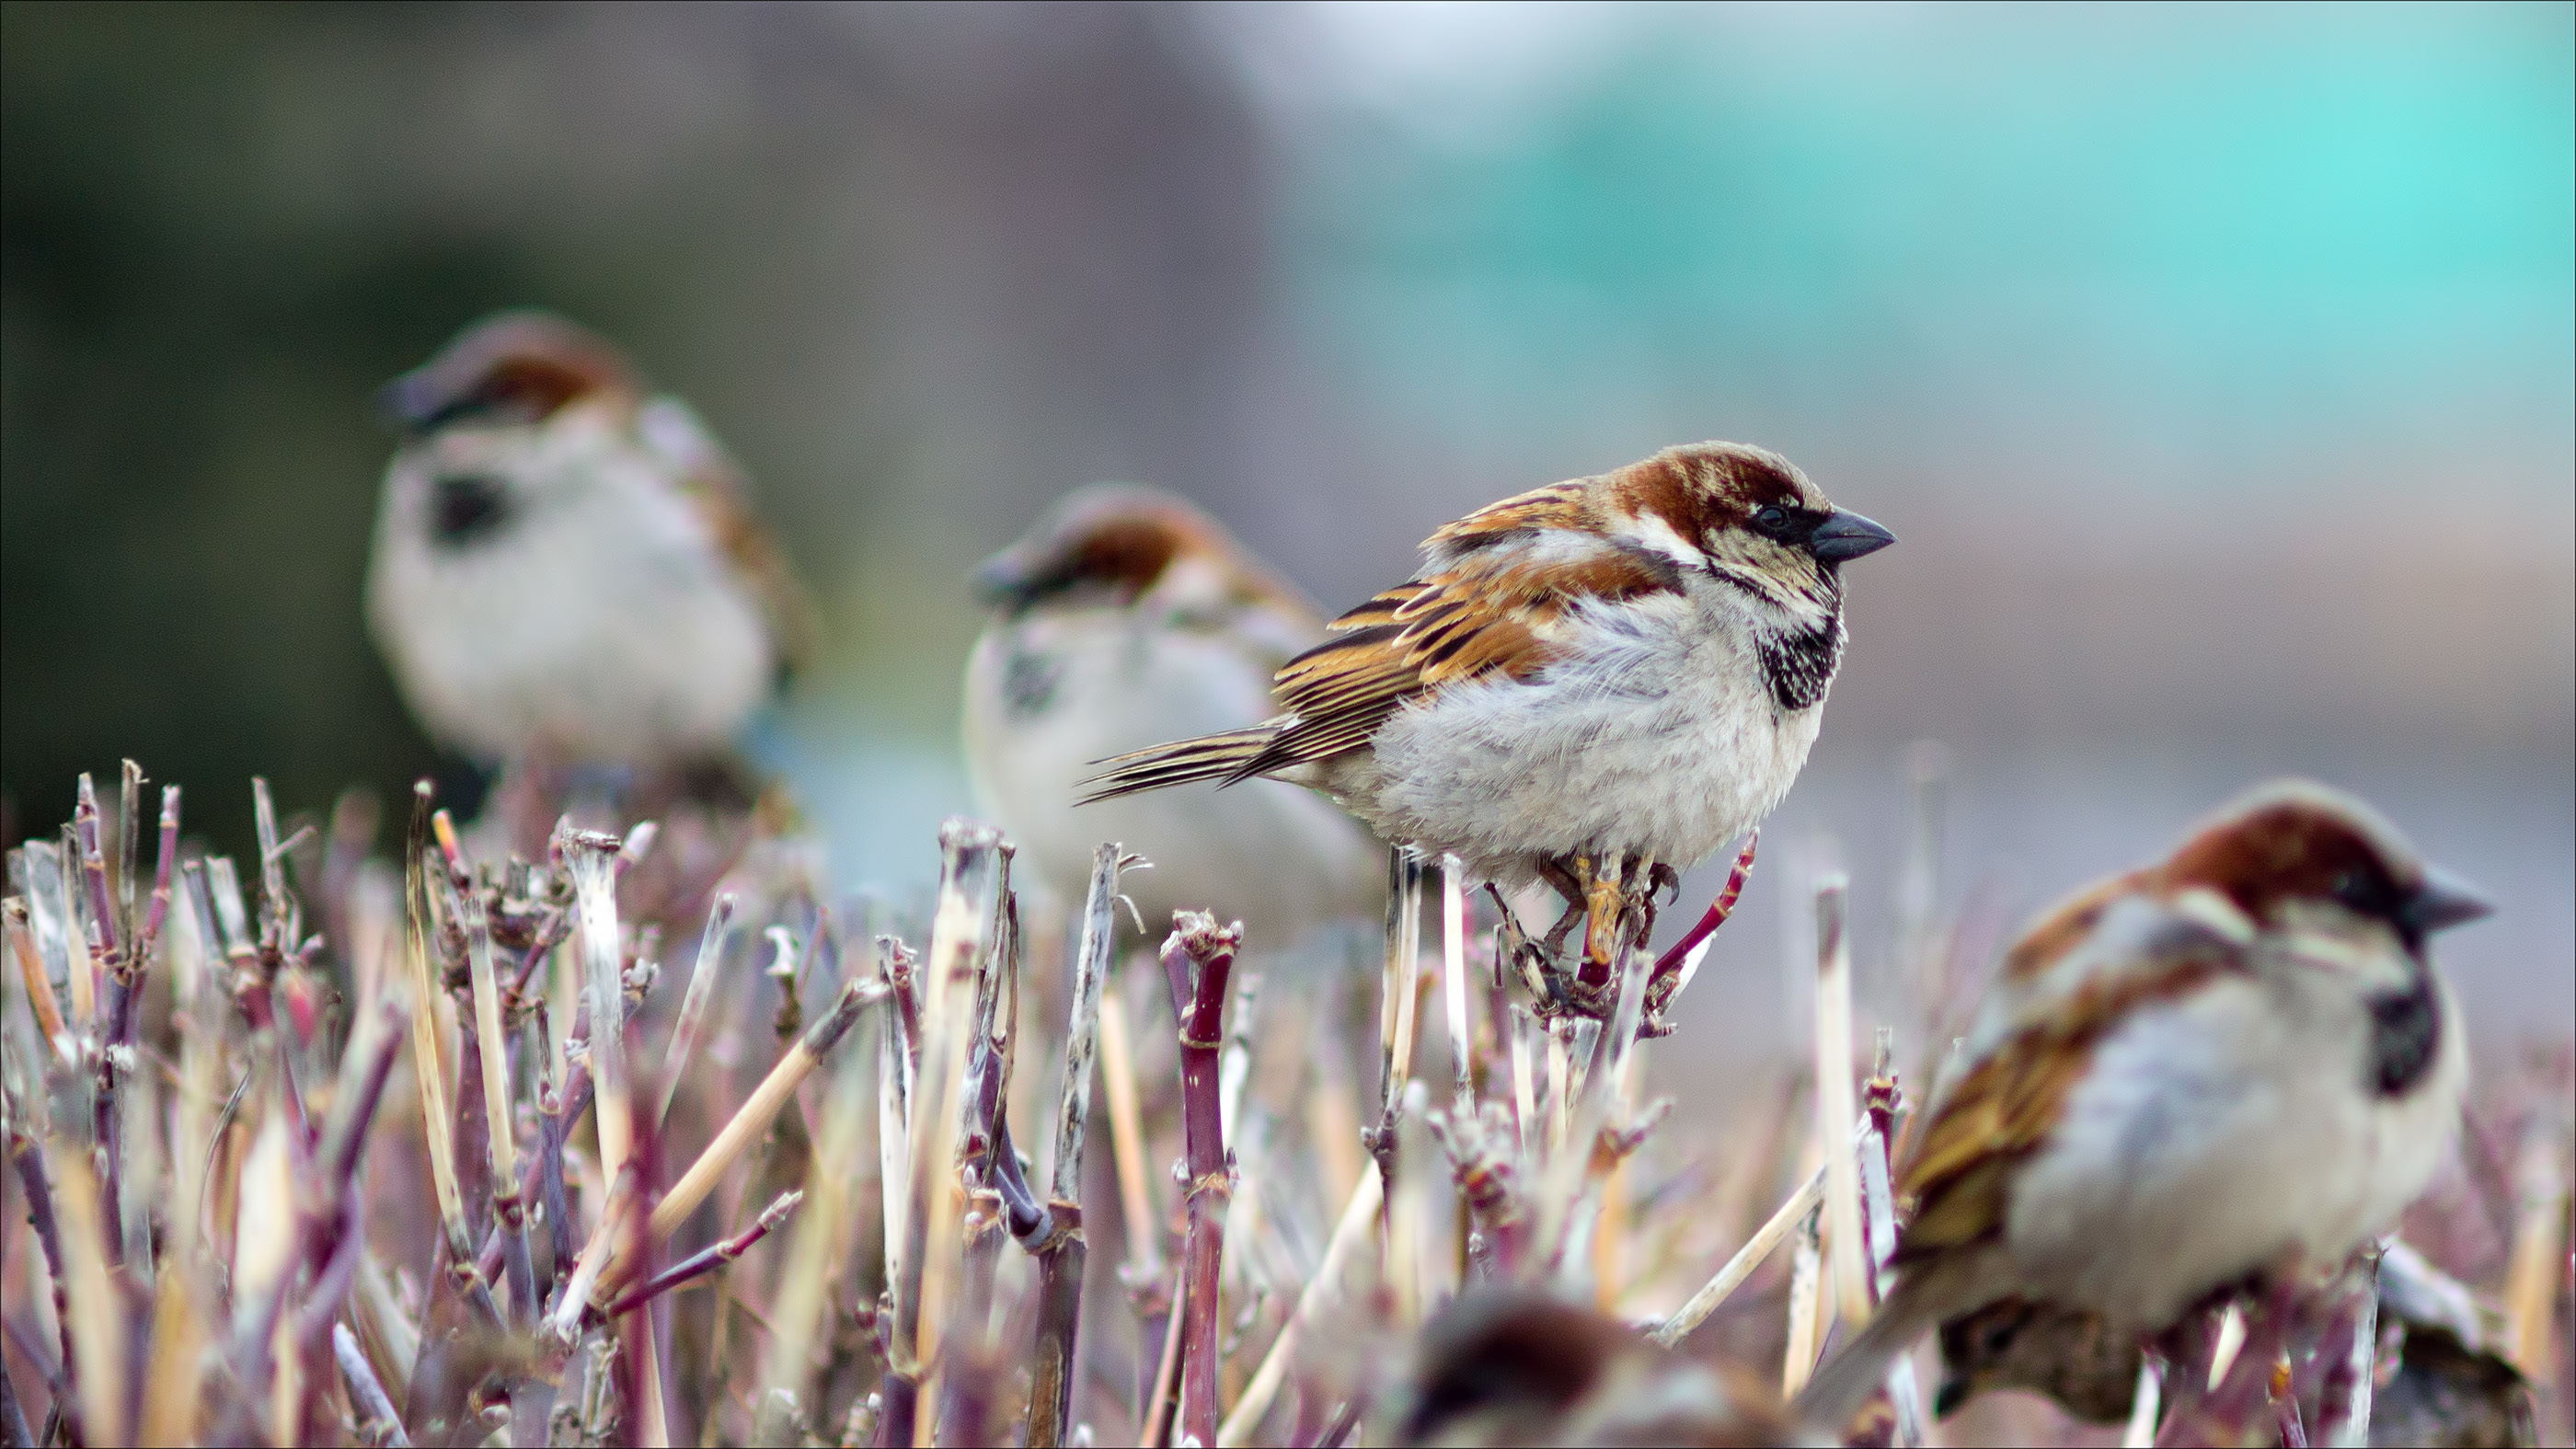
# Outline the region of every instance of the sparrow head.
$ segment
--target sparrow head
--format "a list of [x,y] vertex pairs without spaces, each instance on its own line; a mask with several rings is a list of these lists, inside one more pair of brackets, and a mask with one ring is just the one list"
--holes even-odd
[[630,403],[641,395],[641,383],[623,356],[603,339],[559,317],[529,309],[500,313],[473,324],[425,364],[389,382],[378,396],[382,412],[413,437],[457,426],[503,427],[542,424],[576,402],[605,398]]
[[1218,522],[1184,499],[1140,485],[1107,482],[1082,488],[1060,501],[1018,542],[986,559],[974,575],[979,594],[1008,617],[1051,608],[1131,608],[1145,600],[1167,611],[1216,614],[1245,606],[1269,604],[1312,613],[1300,593],[1257,562]]
[[1895,535],[1870,519],[1835,507],[1793,463],[1769,450],[1737,443],[1709,442],[1672,448],[1603,478],[1606,530],[1618,541],[1658,555],[1681,570],[1706,573],[1796,617],[1831,614],[1839,610],[1841,565],[1892,544]]
[[2213,893],[2258,927],[2351,937],[2381,932],[2393,934],[2410,954],[2420,955],[2428,934],[2491,914],[2492,902],[2469,884],[2424,860],[2393,825],[2368,805],[2343,791],[2305,780],[2281,780],[2261,785],[2228,806],[2184,843],[2153,875],[2164,891],[2178,896],[2198,889]]

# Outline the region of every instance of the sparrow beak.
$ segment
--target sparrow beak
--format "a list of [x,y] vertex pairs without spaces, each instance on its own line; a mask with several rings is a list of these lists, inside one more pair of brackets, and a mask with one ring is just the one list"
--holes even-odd
[[396,377],[378,390],[375,401],[380,416],[402,431],[414,434],[427,431],[441,421],[448,408],[443,394],[430,379],[415,371]]
[[1896,542],[1895,535],[1877,523],[1856,513],[1838,510],[1817,526],[1809,537],[1808,545],[1815,558],[1828,563],[1837,563],[1862,557]]
[[972,576],[978,598],[993,607],[1016,608],[1024,606],[1045,583],[1024,547],[1014,546],[993,555],[978,566]]
[[2409,926],[2427,934],[2473,921],[2494,913],[2495,905],[2484,893],[2464,880],[2439,867],[2427,866],[2422,884],[2402,908]]

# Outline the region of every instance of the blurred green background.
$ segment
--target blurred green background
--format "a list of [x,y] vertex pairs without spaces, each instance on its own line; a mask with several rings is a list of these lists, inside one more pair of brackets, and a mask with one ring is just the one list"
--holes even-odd
[[1946,893],[1996,889],[2022,907],[2141,855],[2252,776],[2295,769],[2359,787],[2508,908],[2452,952],[2482,1028],[2563,1032],[2576,1004],[2576,35],[2570,6],[2025,7],[1093,6],[8,5],[0,16],[0,766],[22,823],[57,818],[76,773],[130,755],[191,788],[192,821],[237,842],[254,770],[308,808],[351,781],[390,790],[434,763],[364,638],[357,601],[385,436],[369,393],[489,308],[540,303],[601,328],[704,414],[739,457],[830,617],[833,650],[763,731],[760,748],[794,773],[850,881],[926,877],[936,816],[968,804],[953,740],[957,674],[978,622],[963,575],[1064,488],[1133,477],[1198,496],[1330,606],[1400,578],[1424,532],[1478,502],[1704,436],[1771,444],[1905,541],[1854,573],[1854,644],[1820,744],[1730,952],[1758,997],[1801,874],[1837,858],[1857,871],[1865,941],[1893,911],[1908,740],[1939,737],[1957,758]]

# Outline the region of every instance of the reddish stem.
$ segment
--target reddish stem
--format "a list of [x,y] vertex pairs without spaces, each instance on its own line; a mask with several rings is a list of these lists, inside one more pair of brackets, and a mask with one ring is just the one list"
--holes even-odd
[[1240,925],[1221,928],[1205,913],[1180,913],[1162,952],[1166,972],[1177,982],[1185,972],[1191,988],[1179,1032],[1183,1132],[1188,1176],[1187,1228],[1182,1271],[1179,1408],[1174,1437],[1203,1445],[1215,1443],[1218,1420],[1219,1274],[1222,1259],[1225,1215],[1231,1192],[1231,1167],[1223,1137],[1220,1088],[1223,1024],[1230,971],[1241,937]]
[[1714,933],[1731,915],[1738,902],[1753,865],[1759,841],[1759,829],[1751,832],[1735,863],[1725,887],[1699,921],[1655,961],[1649,973],[1646,989],[1646,1021],[1653,1024],[1678,987],[1680,974],[1690,952]]

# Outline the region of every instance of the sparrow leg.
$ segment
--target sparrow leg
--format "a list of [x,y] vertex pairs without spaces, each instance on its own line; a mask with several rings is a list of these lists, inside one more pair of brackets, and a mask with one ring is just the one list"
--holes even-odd
[[1621,921],[1628,904],[1622,885],[1623,853],[1613,851],[1597,862],[1578,855],[1578,871],[1590,877],[1584,881],[1587,916],[1584,956],[1577,975],[1589,985],[1598,985],[1611,977]]

